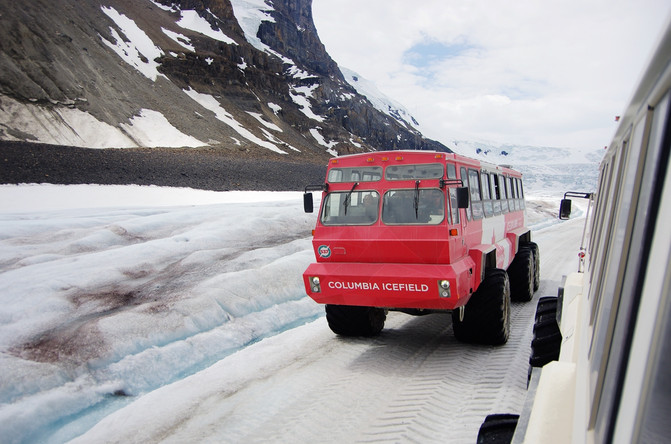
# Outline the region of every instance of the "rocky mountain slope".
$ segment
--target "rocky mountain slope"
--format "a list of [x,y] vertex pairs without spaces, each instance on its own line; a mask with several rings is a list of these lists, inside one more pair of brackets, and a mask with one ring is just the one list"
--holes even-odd
[[441,144],[424,138],[406,111],[370,101],[349,83],[320,41],[311,16],[311,0],[94,0],[85,2],[73,0],[35,0],[23,3],[0,2],[0,140],[37,142],[90,148],[203,147],[223,155],[259,157],[271,153],[293,161],[322,163],[333,155],[380,149],[449,149]]

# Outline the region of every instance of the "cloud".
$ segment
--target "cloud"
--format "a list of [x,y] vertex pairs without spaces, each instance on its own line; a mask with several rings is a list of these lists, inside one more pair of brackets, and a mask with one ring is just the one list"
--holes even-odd
[[405,0],[313,0],[313,12],[318,33],[328,52],[340,65],[354,70],[375,83],[381,91],[405,105],[418,120],[425,135],[449,144],[452,137],[488,138],[495,142],[591,148],[606,145],[615,130],[613,116],[622,112],[671,10],[671,5],[665,0],[644,0],[634,3],[626,0],[548,1],[522,0],[515,2],[424,0],[410,4]]

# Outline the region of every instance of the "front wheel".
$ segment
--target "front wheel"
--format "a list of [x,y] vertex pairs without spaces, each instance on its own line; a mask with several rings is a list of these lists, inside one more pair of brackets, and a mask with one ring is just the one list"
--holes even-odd
[[510,330],[510,284],[506,271],[501,269],[487,269],[485,278],[467,303],[462,317],[459,309],[452,312],[454,334],[459,341],[489,345],[500,345],[507,342]]
[[383,328],[386,318],[386,313],[384,309],[373,307],[334,305],[326,305],[325,308],[327,321],[330,328],[335,334],[346,336],[363,336],[368,337],[378,335]]

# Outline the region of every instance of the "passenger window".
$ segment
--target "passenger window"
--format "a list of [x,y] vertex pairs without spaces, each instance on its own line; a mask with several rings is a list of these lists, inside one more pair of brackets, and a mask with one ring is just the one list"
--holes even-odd
[[459,211],[457,197],[457,193],[456,188],[449,188],[450,205],[451,221],[449,221],[453,224],[459,224],[460,222]]
[[509,196],[508,194],[509,201],[509,205],[510,211],[516,211],[518,208],[516,200],[516,195],[514,182],[514,178],[510,177],[508,177],[508,182],[509,188],[508,186]]
[[479,176],[479,171],[470,168],[469,173],[469,182],[471,202],[472,211],[472,215],[473,219],[482,219],[484,216],[483,204],[481,200],[481,196]]
[[481,173],[482,185],[482,200],[486,200],[490,199],[489,177],[488,177],[487,173],[482,172],[484,173]]
[[456,170],[456,166],[453,164],[449,164],[448,162],[447,167],[447,178],[451,180],[455,180],[457,179]]
[[499,184],[501,195],[500,193],[501,205],[501,211],[506,214],[509,210],[508,201],[508,196],[506,182],[505,178],[503,175],[499,175]]
[[333,168],[329,171],[327,181],[333,183],[353,182],[364,181],[369,182],[382,180],[382,167],[370,166],[369,167]]
[[439,179],[443,177],[444,172],[444,168],[442,164],[412,164],[410,165],[396,165],[388,166],[385,170],[385,178],[388,180],[407,180],[430,179]]
[[481,173],[482,185],[482,196],[484,209],[484,213],[486,217],[491,217],[493,214],[493,206],[491,201],[490,190],[489,175],[485,172]]
[[499,183],[499,176],[493,173],[492,172],[490,176],[491,180],[491,185],[493,209],[495,215],[501,214],[501,203],[500,199],[501,199]]

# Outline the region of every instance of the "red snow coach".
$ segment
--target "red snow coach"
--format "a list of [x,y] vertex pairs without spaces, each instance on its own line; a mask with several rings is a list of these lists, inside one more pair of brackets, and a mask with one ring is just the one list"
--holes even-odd
[[328,164],[326,180],[323,185],[305,187],[305,212],[313,212],[312,191],[322,190],[321,208],[314,233],[313,245],[317,262],[310,265],[303,275],[307,294],[318,303],[326,304],[326,318],[331,329],[337,334],[351,336],[373,336],[382,330],[388,309],[416,315],[438,312],[452,312],[454,334],[461,341],[488,344],[504,344],[509,337],[510,300],[529,301],[539,285],[539,252],[526,225],[521,173],[508,168],[489,164],[451,153],[420,151],[386,151],[344,156],[332,159]]

